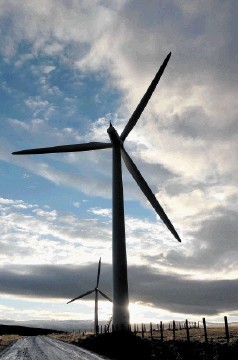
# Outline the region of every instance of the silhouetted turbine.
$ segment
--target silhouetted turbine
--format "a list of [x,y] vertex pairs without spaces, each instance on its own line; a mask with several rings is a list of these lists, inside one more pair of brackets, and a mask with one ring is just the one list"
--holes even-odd
[[97,279],[95,288],[92,290],[86,292],[73,299],[66,303],[68,304],[74,301],[82,298],[94,292],[95,292],[95,321],[94,325],[95,329],[95,334],[97,334],[99,333],[98,316],[98,293],[100,293],[103,297],[111,302],[112,302],[112,300],[98,288],[99,284],[100,277],[101,261],[101,257],[98,264],[98,266]]
[[121,160],[122,157],[127,168],[137,183],[144,194],[164,223],[178,241],[181,241],[180,238],[166,214],[136,166],[124,148],[124,141],[136,124],[153,93],[166,67],[172,53],[169,53],[151,83],[136,109],[127,123],[120,137],[116,130],[111,124],[107,130],[111,143],[92,142],[86,143],[51,147],[26,150],[15,152],[13,154],[23,155],[26,154],[38,154],[81,151],[96,150],[101,149],[112,148],[113,158],[113,179],[112,183],[113,191],[113,240],[112,242],[113,254],[113,321],[114,329],[123,329],[125,330],[129,328],[129,312],[128,308],[129,302],[127,272],[127,261],[126,252],[125,231],[124,208]]

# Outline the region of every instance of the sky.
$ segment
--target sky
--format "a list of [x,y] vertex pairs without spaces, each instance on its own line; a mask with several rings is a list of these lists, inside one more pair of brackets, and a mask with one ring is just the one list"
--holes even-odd
[[[22,149],[97,141],[108,142],[107,128],[111,122],[120,134],[167,54],[173,52],[170,61],[149,103],[135,127],[125,141],[125,147],[164,209],[182,239],[181,243],[177,242],[159,218],[123,164],[126,234],[131,323],[179,320],[201,321],[203,316],[212,321],[221,321],[226,314],[229,322],[238,321],[238,228],[237,224],[238,186],[238,105],[237,101],[238,85],[237,0],[205,0],[116,0],[112,2],[103,0],[78,1],[74,0],[0,0],[0,186],[0,212],[1,216],[0,253],[0,323],[22,322],[57,325],[93,323],[94,296],[66,305],[69,300],[95,287],[98,262],[101,256],[102,264],[99,288],[112,297],[112,201],[112,158],[111,149],[77,153],[19,156],[12,156],[12,152]],[[99,320],[106,323],[112,315],[112,305],[100,298],[99,307]]]

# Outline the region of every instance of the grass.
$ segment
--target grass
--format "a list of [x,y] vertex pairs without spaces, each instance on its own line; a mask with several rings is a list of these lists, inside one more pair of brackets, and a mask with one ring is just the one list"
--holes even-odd
[[[207,332],[208,342],[214,342],[223,344],[226,343],[225,330],[223,327],[207,327]],[[52,337],[68,342],[77,342],[87,338],[89,336],[93,333],[88,333],[85,335],[77,333],[65,333],[63,334],[53,334]],[[190,339],[191,342],[197,341],[198,342],[205,342],[204,336],[204,332],[203,327],[198,328],[200,329],[194,328],[189,329]],[[238,341],[238,327],[234,326],[230,326],[229,329],[230,339],[230,343]],[[183,341],[187,341],[186,333],[186,329],[176,330],[175,335],[175,340]],[[165,329],[163,334],[164,336],[164,341],[169,341],[173,340],[173,334],[172,330]],[[152,335],[154,340],[160,340],[160,332],[154,329]],[[150,339],[151,335],[148,330],[145,334],[145,339]],[[141,331],[137,335],[141,337]]]
[[[222,344],[227,342],[225,334],[225,329],[222,327],[207,327],[207,332],[208,342],[213,342],[220,343]],[[204,331],[203,327],[198,328],[193,328],[189,329],[190,342],[191,341],[204,342],[205,340]],[[230,342],[234,342],[238,340],[238,327],[237,327],[230,326],[229,330]],[[175,340],[186,341],[187,341],[187,336],[185,328],[180,330],[176,330],[175,333]],[[167,329],[163,331],[164,341],[169,341],[173,340],[173,331]],[[153,331],[152,335],[154,339],[160,339],[160,332],[158,331]],[[145,335],[146,338],[151,337],[151,335],[148,331]]]
[[164,343],[160,339],[160,333],[157,331],[153,331],[153,336],[152,340],[149,332],[146,333],[144,339],[137,335],[136,338],[134,335],[126,336],[115,334],[106,334],[95,337],[91,334],[84,336],[80,334],[51,335],[52,337],[81,346],[95,352],[113,359],[118,360],[134,359],[139,360],[192,360],[228,360],[238,360],[238,327],[230,327],[230,340],[228,345],[225,336],[225,332],[224,328],[213,328],[207,327],[208,345],[204,340],[204,333],[203,328],[197,329],[189,329],[190,335],[190,342],[187,342],[186,333],[185,329],[175,331],[176,341],[173,340],[173,332],[170,330],[164,330]]
[[19,339],[21,338],[21,336],[14,334],[10,335],[9,334],[5,335],[0,335],[0,354],[2,350],[8,346],[9,346]]

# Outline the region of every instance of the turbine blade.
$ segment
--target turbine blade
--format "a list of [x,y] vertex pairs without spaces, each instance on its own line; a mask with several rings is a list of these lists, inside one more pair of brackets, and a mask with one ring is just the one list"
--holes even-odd
[[171,51],[167,56],[151,83],[134,112],[126,125],[120,137],[122,141],[124,141],[137,122],[145,108],[153,93],[161,77],[166,67],[171,55]]
[[94,292],[96,290],[93,290],[89,291],[73,299],[66,303],[68,304],[74,301],[84,297],[85,296],[90,294]]
[[145,195],[161,219],[174,236],[180,243],[182,241],[181,240],[175,229],[159,203],[155,196],[142,176],[140,172],[126,151],[122,146],[121,148],[121,153],[126,166],[133,177],[142,191]]
[[112,302],[112,298],[111,300],[108,296],[98,289],[99,293],[105,298],[111,302]]
[[78,144],[66,145],[50,147],[42,148],[31,149],[14,152],[11,154],[16,155],[39,154],[52,153],[73,152],[77,152],[93,150],[97,150],[101,149],[112,148],[112,144],[110,143],[93,142],[89,142],[89,143]]
[[96,288],[98,288],[100,275],[101,263],[101,256],[98,264],[98,268],[97,279]]

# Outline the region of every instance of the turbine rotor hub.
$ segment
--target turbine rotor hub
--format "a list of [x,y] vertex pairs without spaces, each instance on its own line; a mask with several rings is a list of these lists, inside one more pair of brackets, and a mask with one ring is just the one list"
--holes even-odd
[[119,135],[114,127],[110,124],[110,126],[107,130],[107,132],[111,141],[111,143],[115,146],[121,146],[123,145],[123,141],[121,140]]

